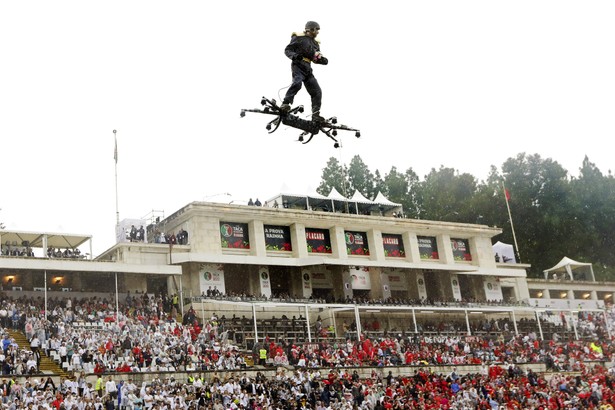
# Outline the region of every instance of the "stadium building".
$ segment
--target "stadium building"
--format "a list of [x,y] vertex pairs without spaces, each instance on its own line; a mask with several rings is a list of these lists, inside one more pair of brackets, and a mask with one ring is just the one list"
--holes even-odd
[[378,333],[481,333],[496,322],[519,334],[531,328],[544,339],[550,337],[555,325],[569,324],[568,330],[576,339],[584,336],[574,325],[578,310],[602,312],[615,293],[614,283],[596,283],[592,272],[577,274],[577,269],[588,264],[557,266],[542,279],[527,279],[526,266],[495,254],[493,242],[502,230],[487,225],[403,219],[403,208],[379,194],[373,202],[356,193],[348,200],[334,191],[330,196],[281,194],[258,206],[193,202],[167,217],[150,221],[126,220],[118,227],[118,243],[97,257],[91,257],[91,236],[9,231],[1,231],[0,278],[4,292],[13,296],[78,297],[96,295],[121,301],[129,294],[164,292],[181,296],[181,313],[192,308],[198,316],[223,315],[232,320],[235,342],[249,345],[265,336],[312,340],[322,335],[341,337],[368,332]]

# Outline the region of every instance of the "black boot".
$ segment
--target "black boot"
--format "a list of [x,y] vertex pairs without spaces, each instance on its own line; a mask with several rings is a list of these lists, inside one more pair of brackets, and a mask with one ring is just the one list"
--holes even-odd
[[314,112],[311,117],[312,121],[317,122],[325,122],[325,119],[321,116],[320,116],[319,112]]

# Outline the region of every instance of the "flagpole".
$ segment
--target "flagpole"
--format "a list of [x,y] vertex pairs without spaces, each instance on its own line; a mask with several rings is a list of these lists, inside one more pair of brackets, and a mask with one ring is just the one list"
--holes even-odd
[[521,263],[521,258],[515,232],[509,204],[508,195],[505,186],[504,181],[502,181],[502,185],[506,202],[508,214],[512,232],[514,242],[516,250],[517,250],[517,255],[519,259],[517,262]]
[[119,213],[118,190],[118,179],[117,166],[118,158],[117,139],[116,134],[117,132],[114,128],[113,132],[114,136],[114,151],[115,173],[115,191],[116,213],[116,237],[120,238],[119,237]]

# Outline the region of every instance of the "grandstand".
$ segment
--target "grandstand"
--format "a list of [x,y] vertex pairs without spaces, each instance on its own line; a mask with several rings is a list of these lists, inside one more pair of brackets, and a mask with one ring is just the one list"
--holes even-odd
[[[579,339],[585,335],[579,328],[579,311],[601,314],[615,292],[615,284],[575,281],[535,280],[526,278],[527,264],[496,262],[491,244],[502,229],[483,225],[406,219],[400,206],[379,195],[375,202],[356,195],[345,203],[339,194],[332,193],[332,197],[279,194],[260,207],[202,202],[190,203],[166,218],[153,221],[147,228],[146,241],[130,242],[123,235],[114,246],[95,258],[91,257],[91,236],[9,231],[0,231],[0,241],[4,244],[0,267],[2,289],[9,294],[52,297],[111,297],[117,304],[129,294],[179,294],[178,315],[191,308],[203,320],[213,315],[250,319],[233,324],[233,332],[245,348],[266,336],[312,341],[319,337],[315,327],[319,316],[329,338],[358,337],[366,331],[374,334],[440,332],[445,330],[439,323],[447,323],[446,330],[472,336],[489,330],[485,323],[508,322],[511,332],[522,332],[521,323],[534,323],[534,329],[541,339],[549,339],[553,333]],[[289,327],[276,320],[301,316],[302,327]],[[14,253],[20,247],[31,251]],[[556,295],[566,295],[558,303]],[[176,240],[180,232],[185,240]],[[557,332],[551,326],[560,326]]]

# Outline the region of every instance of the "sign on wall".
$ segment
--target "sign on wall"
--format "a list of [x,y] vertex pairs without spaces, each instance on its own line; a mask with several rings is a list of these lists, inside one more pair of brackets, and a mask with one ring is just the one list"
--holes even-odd
[[345,231],[345,238],[347,250],[347,255],[359,255],[364,256],[370,254],[366,232],[350,231]]
[[371,282],[369,274],[369,268],[360,268],[356,269],[350,269],[351,284],[353,290],[371,290]]
[[456,274],[451,274],[450,281],[451,279],[451,286],[454,300],[457,301],[461,301],[462,299],[461,292],[458,275]]
[[302,275],[302,295],[304,298],[308,298],[312,296],[312,275],[309,269],[302,269],[301,273]]
[[313,288],[325,289],[329,289],[333,288],[332,276],[330,271],[315,271],[311,273],[311,283]]
[[263,295],[267,297],[267,298],[271,297],[272,293],[270,277],[269,271],[268,267],[264,266],[259,269],[259,279],[261,291],[261,295]]
[[421,259],[439,259],[439,257],[436,239],[435,237],[425,236],[417,236],[418,243],[420,256]]
[[331,247],[330,234],[328,229],[305,228],[306,235],[307,249],[309,253],[332,253]]
[[494,277],[488,277],[483,280],[486,300],[489,301],[503,301],[503,296],[502,291],[499,280]]
[[472,257],[470,253],[469,242],[467,239],[451,238],[451,244],[454,260],[459,261],[471,261]]
[[267,250],[280,251],[292,251],[291,239],[290,232],[290,227],[286,226],[264,225],[265,246]]
[[222,265],[214,264],[201,264],[199,268],[199,288],[202,296],[204,293],[206,296],[213,291],[218,291],[222,294],[226,293],[225,288],[224,271]]
[[427,299],[427,294],[425,281],[424,274],[420,272],[416,274],[416,276],[417,286],[419,298],[420,300]]
[[220,222],[221,244],[221,248],[250,249],[248,226],[246,223],[224,222]]
[[405,291],[408,289],[406,277],[401,274],[402,273],[389,273],[387,274],[388,278],[388,282],[389,286],[392,291]]
[[387,234],[383,233],[382,235],[383,245],[385,257],[405,257],[405,252],[402,239],[402,235],[396,234]]

